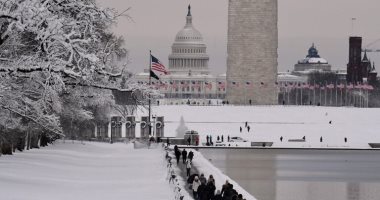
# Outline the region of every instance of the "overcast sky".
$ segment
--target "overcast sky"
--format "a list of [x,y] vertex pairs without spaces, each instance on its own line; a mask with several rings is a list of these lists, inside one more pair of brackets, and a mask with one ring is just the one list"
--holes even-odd
[[[178,31],[182,29],[185,24],[188,3],[192,5],[193,25],[201,32],[208,47],[208,53],[210,57],[210,68],[214,74],[226,73],[227,47],[227,18],[228,0],[97,0],[105,7],[113,7],[119,10],[130,9],[128,13],[133,21],[122,18],[114,29],[118,35],[123,35],[126,41],[126,46],[130,54],[130,61],[129,68],[135,72],[139,72],[148,67],[150,49],[164,64],[168,64],[168,56],[171,50],[171,46]],[[356,18],[353,34],[363,36],[363,48],[380,38],[380,0],[279,0],[279,71],[285,71],[292,68],[297,61],[305,57],[310,46],[314,41],[321,56],[326,59],[332,64],[334,69],[345,68],[348,61],[348,38],[352,33],[352,18]],[[370,59],[378,63],[380,70],[380,53],[369,54]],[[380,41],[368,47],[375,49],[380,49]]]

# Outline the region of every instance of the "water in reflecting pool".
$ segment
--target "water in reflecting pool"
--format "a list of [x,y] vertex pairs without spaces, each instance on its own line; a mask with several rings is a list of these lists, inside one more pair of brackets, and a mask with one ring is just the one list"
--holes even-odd
[[237,182],[250,193],[260,200],[325,200],[329,199],[338,200],[376,200],[380,199],[380,151],[354,150],[283,150],[267,149],[263,150],[257,149],[203,149],[198,150],[217,167]]

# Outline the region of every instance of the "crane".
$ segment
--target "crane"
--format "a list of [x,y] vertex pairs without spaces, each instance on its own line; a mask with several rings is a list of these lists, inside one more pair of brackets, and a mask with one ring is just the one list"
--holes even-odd
[[363,50],[362,48],[362,52],[373,53],[380,53],[380,49],[370,49],[369,47],[375,44],[380,41],[380,38],[372,42],[367,45],[366,46]]

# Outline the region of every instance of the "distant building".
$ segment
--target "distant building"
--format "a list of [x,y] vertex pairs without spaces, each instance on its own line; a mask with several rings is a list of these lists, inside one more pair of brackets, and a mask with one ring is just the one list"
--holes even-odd
[[314,71],[331,71],[331,66],[326,59],[320,57],[320,56],[317,49],[313,43],[311,47],[309,49],[306,58],[299,60],[297,64],[295,64],[294,69],[295,72]]
[[[224,74],[216,76],[210,74],[209,65],[209,57],[207,54],[207,47],[200,32],[193,26],[192,19],[191,8],[189,4],[185,27],[179,31],[172,46],[172,52],[169,56],[169,64],[168,69],[170,73],[164,76],[161,76],[159,81],[153,79],[153,84],[166,98],[171,99],[224,99],[226,90],[226,75]],[[145,72],[137,75],[135,80],[147,83],[149,77],[149,73]]]
[[361,62],[361,65],[363,77],[363,81],[368,83],[373,84],[376,82],[377,77],[377,73],[375,67],[375,63],[372,64],[370,60],[369,60],[367,56],[367,52],[365,50],[363,58]]
[[363,60],[362,57],[362,37],[350,37],[349,40],[349,62],[347,65],[347,78],[346,76],[347,83],[358,84],[365,82],[373,83],[376,82],[377,74],[376,70],[375,69],[375,64],[372,65],[370,60],[368,59],[366,51],[364,53]]

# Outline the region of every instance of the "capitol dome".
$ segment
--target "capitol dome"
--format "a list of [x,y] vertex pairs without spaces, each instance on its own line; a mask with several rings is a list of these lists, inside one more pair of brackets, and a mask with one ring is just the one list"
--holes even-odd
[[177,34],[174,42],[172,46],[172,53],[169,57],[169,67],[170,73],[175,74],[209,74],[208,63],[209,57],[206,53],[207,46],[204,44],[202,35],[193,25],[192,21],[191,8],[189,4],[186,20],[186,24]]

